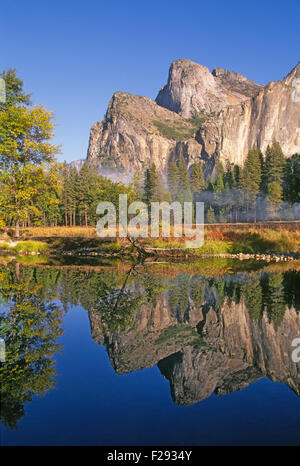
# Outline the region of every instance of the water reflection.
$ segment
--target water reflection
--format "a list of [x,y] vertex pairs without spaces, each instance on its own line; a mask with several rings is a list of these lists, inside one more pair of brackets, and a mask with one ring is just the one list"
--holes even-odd
[[282,270],[277,267],[250,272],[224,273],[213,277],[200,272],[187,274],[178,266],[163,268],[147,267],[137,264],[131,267],[108,268],[76,267],[16,267],[12,265],[0,268],[0,289],[2,305],[0,328],[7,345],[7,360],[1,367],[1,419],[8,427],[14,427],[24,414],[24,404],[32,399],[33,395],[44,393],[52,387],[55,373],[53,355],[58,349],[57,339],[61,333],[62,311],[54,298],[59,298],[65,311],[69,304],[83,306],[89,313],[92,339],[106,348],[112,365],[117,373],[122,374],[157,365],[163,376],[169,380],[173,401],[178,404],[191,405],[210,396],[213,392],[220,395],[240,390],[262,377],[285,383],[300,396],[300,364],[293,363],[291,356],[293,339],[300,336],[300,272],[294,269]]
[[0,303],[1,307],[0,320],[1,336],[5,342],[5,361],[1,363],[0,374],[0,391],[1,407],[0,418],[4,425],[11,428],[17,427],[17,423],[24,415],[24,405],[36,395],[43,395],[54,386],[55,362],[51,357],[61,348],[56,339],[62,334],[61,322],[62,310],[52,302],[46,301],[39,285],[20,277],[19,264],[15,264],[14,268],[0,269]]

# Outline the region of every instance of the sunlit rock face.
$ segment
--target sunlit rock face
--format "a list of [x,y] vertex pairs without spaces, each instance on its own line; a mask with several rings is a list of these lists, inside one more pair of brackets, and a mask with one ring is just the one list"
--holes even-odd
[[257,84],[238,73],[216,68],[211,73],[206,67],[188,60],[184,59],[173,62],[170,68],[168,82],[160,91],[155,101],[145,97],[136,96],[122,92],[116,92],[110,100],[104,121],[95,123],[91,128],[87,159],[89,164],[96,166],[100,170],[111,170],[123,176],[125,171],[132,174],[144,169],[154,162],[160,172],[165,172],[170,160],[177,160],[182,153],[189,167],[198,162],[203,163],[206,170],[211,170],[217,159],[242,165],[250,148],[259,145],[264,152],[274,139],[279,142],[286,157],[300,152],[300,98],[297,93],[295,80],[300,79],[300,63],[296,66],[286,78],[277,82],[271,82],[265,86]]
[[213,118],[209,120],[199,132],[197,139],[203,147],[203,153],[219,157],[223,162],[227,160],[237,164],[242,165],[250,148],[257,145],[264,152],[274,139],[279,142],[286,157],[300,152],[300,99],[295,98],[295,81],[300,75],[300,62],[285,79],[277,82],[271,82],[259,91],[258,95],[239,104],[225,107]]
[[239,74],[219,68],[215,68],[212,73],[204,66],[186,59],[174,61],[170,66],[168,82],[160,91],[156,99],[158,104],[175,112],[186,118],[192,118],[195,114],[203,112],[211,114],[219,111],[223,108],[229,105],[235,105],[258,94],[262,86],[259,85]]
[[[165,170],[170,158],[177,158],[179,140],[190,141],[196,148],[198,159],[201,152],[201,147],[195,139],[197,129],[193,123],[183,119],[177,114],[158,105],[151,99],[120,92],[116,92],[110,101],[104,121],[95,123],[91,129],[87,160],[91,164],[95,165],[101,169],[109,168],[133,173],[139,170],[145,170],[151,163],[155,163],[157,168],[161,173]],[[168,130],[175,134],[175,139],[168,136]]]
[[[121,331],[111,331],[103,324],[100,313],[94,309],[89,312],[93,339],[98,343],[105,346],[112,365],[118,374],[122,374],[158,365],[161,372],[169,381],[173,400],[178,404],[190,405],[205,399],[213,393],[221,395],[243,389],[262,377],[288,385],[300,397],[300,365],[292,360],[292,341],[300,336],[300,321],[299,304],[295,289],[295,284],[299,278],[297,273],[288,274],[273,273],[252,275],[248,277],[243,274],[232,277],[208,279],[201,277],[182,274],[165,284],[164,289],[155,296],[152,292],[143,304],[134,309],[130,321]],[[147,296],[143,287],[134,283],[130,285],[138,295]]]

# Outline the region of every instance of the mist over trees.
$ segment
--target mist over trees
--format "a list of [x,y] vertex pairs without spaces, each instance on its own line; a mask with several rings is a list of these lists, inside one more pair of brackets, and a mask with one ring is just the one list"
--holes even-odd
[[[183,201],[204,202],[205,206],[206,223],[247,222],[253,222],[267,220],[293,220],[300,219],[300,155],[296,154],[286,160],[278,142],[273,141],[272,145],[268,146],[265,155],[257,148],[253,148],[248,152],[243,168],[228,162],[225,167],[218,161],[211,176],[205,178],[201,163],[196,163],[189,170],[182,155],[178,161],[169,164],[166,180],[166,187],[173,201],[185,202]],[[145,201],[163,200],[156,192],[155,196],[145,197]],[[148,189],[149,180],[145,179],[145,185]],[[162,179],[157,184],[163,184]]]

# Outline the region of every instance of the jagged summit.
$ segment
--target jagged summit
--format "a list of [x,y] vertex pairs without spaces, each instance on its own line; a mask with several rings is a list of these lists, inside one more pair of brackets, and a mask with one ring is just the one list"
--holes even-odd
[[160,91],[156,99],[157,104],[176,112],[185,117],[192,117],[195,113],[204,112],[210,113],[219,111],[226,106],[237,104],[258,94],[262,86],[257,84],[238,73],[232,72],[219,68],[215,68],[212,73],[204,66],[186,59],[174,61],[170,67],[168,81],[166,85]]

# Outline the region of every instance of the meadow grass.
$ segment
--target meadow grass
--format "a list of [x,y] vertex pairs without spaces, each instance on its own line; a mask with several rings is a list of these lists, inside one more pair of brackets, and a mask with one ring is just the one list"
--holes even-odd
[[[194,250],[194,253],[206,254],[241,253],[255,253],[276,252],[281,253],[296,252],[300,252],[300,224],[286,225],[282,224],[275,226],[271,223],[269,224],[255,225],[251,224],[245,225],[205,225],[205,241],[202,247]],[[113,252],[117,252],[124,248],[128,247],[128,241],[125,239],[112,239],[109,241],[103,241],[97,236],[95,227],[32,227],[21,230],[22,238],[27,239],[58,238],[97,239],[98,245],[101,249]],[[155,248],[169,248],[185,249],[185,237],[177,238],[172,236],[168,238],[139,238],[138,243],[144,247]],[[3,242],[0,249],[5,249]],[[26,241],[26,246],[29,247],[29,241]],[[43,252],[43,250],[38,249],[38,252]],[[32,251],[37,251],[34,247]]]
[[61,237],[80,238],[96,238],[97,236],[95,226],[83,227],[78,226],[74,227],[69,227],[59,226],[57,227],[32,227],[24,228],[20,229],[21,236],[27,238]]

